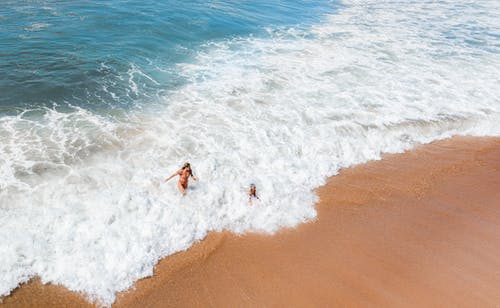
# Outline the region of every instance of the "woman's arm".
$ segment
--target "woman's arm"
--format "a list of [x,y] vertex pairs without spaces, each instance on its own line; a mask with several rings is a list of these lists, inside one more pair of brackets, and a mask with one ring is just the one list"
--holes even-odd
[[190,172],[190,176],[194,179],[193,180],[197,181],[197,179],[194,175],[192,171],[193,170],[188,171]]
[[177,175],[178,175],[178,171],[174,173],[164,180],[164,182],[170,181],[169,180]]

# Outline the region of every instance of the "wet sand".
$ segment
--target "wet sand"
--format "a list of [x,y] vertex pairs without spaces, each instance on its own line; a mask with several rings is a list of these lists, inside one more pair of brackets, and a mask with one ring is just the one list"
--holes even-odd
[[[317,205],[318,217],[316,221],[303,224],[294,229],[283,230],[273,236],[254,234],[238,236],[228,233],[213,233],[189,250],[164,259],[155,267],[155,276],[138,281],[134,289],[120,294],[114,307],[185,307],[304,306],[455,307],[500,307],[500,138],[457,137],[423,146],[403,154],[387,155],[381,160],[343,170],[317,191],[321,200]],[[45,286],[35,280],[15,290],[0,307],[66,306],[77,307],[91,306],[81,296],[57,286]]]

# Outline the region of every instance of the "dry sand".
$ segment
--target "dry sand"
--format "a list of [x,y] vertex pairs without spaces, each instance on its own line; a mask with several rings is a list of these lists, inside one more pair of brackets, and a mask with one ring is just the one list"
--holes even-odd
[[[272,236],[253,234],[238,236],[227,233],[213,233],[189,250],[164,259],[156,267],[154,276],[137,282],[135,289],[119,295],[114,307],[149,307],[190,306],[207,307],[277,306],[422,307],[500,307],[500,138],[459,137],[423,146],[403,154],[387,155],[381,160],[342,170],[341,174],[330,179],[326,185],[317,190],[321,200],[317,205],[318,219]],[[37,279],[19,288],[4,300],[3,307],[64,306],[89,306],[81,296],[57,286],[44,286]]]

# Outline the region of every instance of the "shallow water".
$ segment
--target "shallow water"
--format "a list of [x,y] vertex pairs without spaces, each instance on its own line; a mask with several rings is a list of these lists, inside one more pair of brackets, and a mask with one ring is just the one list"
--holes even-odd
[[[0,192],[0,294],[7,295],[16,285],[38,274],[44,282],[58,283],[109,305],[117,292],[129,288],[137,279],[150,275],[159,258],[187,248],[212,230],[273,232],[284,226],[292,226],[315,217],[313,189],[323,184],[326,177],[336,174],[340,168],[379,158],[382,152],[401,152],[415,145],[459,134],[500,135],[500,102],[500,5],[495,1],[411,1],[278,2],[202,3],[190,5],[172,2],[164,8],[141,4],[112,2],[104,9],[93,2],[68,5],[49,1],[25,7],[13,2],[0,11],[0,24],[13,38],[8,48],[2,48],[1,68],[12,72],[0,81],[2,116],[0,120]],[[190,161],[200,182],[193,185],[184,199],[180,197],[174,180],[166,185],[161,181],[186,161]],[[59,49],[63,58],[71,54],[72,45],[50,39],[61,32],[76,41],[75,59],[57,69]],[[245,191],[251,182],[256,182],[262,201],[248,207]],[[18,71],[11,69],[25,60]],[[49,52],[39,47],[51,45]]]

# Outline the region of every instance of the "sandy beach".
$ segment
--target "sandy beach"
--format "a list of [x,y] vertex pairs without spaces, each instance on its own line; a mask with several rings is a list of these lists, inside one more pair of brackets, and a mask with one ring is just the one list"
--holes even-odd
[[[137,282],[135,288],[119,295],[114,307],[225,307],[286,306],[308,307],[315,306],[382,307],[500,307],[500,197],[500,138],[455,137],[451,139],[432,143],[402,154],[386,155],[383,159],[343,170],[317,191],[320,197],[317,219],[292,229],[283,230],[274,235],[249,234],[238,236],[228,233],[213,233],[189,250],[166,258],[156,266],[154,276]],[[20,287],[4,300],[0,307],[33,307],[37,306],[68,307],[82,307],[91,306],[82,296],[58,286],[42,285],[37,279]]]

